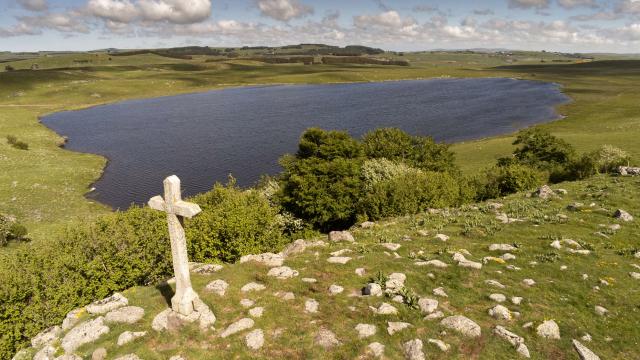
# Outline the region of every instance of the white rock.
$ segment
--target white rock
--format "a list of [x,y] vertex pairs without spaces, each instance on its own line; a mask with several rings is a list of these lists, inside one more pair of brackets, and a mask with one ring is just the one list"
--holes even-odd
[[402,273],[393,273],[388,276],[388,280],[386,281],[385,286],[387,289],[394,290],[398,290],[404,287],[404,283],[406,279],[406,275]]
[[41,349],[34,355],[33,360],[54,360],[55,356],[56,348],[51,345],[46,345]]
[[137,322],[143,318],[145,312],[143,308],[134,306],[126,306],[109,312],[105,316],[105,322],[110,323],[123,323],[132,324]]
[[385,347],[384,345],[378,342],[370,343],[367,347],[367,353],[375,358],[380,358],[382,357],[384,353]]
[[146,331],[138,332],[125,331],[118,337],[117,344],[119,346],[121,346],[132,341],[133,341],[138,338],[145,336],[147,333]]
[[477,337],[481,336],[481,329],[479,325],[473,321],[461,315],[457,315],[455,316],[451,316],[444,319],[439,323],[445,327],[459,332],[463,335],[469,337]]
[[103,335],[110,331],[109,327],[104,324],[104,317],[101,316],[95,319],[83,322],[72,329],[65,335],[61,342],[62,347],[66,353],[72,353],[79,347],[85,344],[93,342],[99,339]]
[[253,350],[257,350],[261,348],[264,344],[264,334],[262,330],[260,329],[255,329],[247,334],[245,337],[245,343],[247,347]]
[[282,266],[285,257],[281,254],[267,253],[255,255],[245,255],[240,258],[240,263],[243,263],[251,261],[257,262],[266,266],[271,267],[277,267]]
[[128,305],[128,299],[119,293],[114,293],[113,295],[104,299],[96,301],[85,307],[88,313],[95,314],[104,314],[108,312],[124,306]]
[[368,296],[377,296],[379,297],[383,295],[383,293],[382,289],[380,285],[375,283],[369,283],[363,288],[362,293],[363,295]]
[[394,335],[395,333],[412,326],[410,323],[402,322],[388,322],[388,324],[387,331],[389,335]]
[[497,305],[492,308],[488,310],[489,315],[496,319],[501,320],[511,320],[512,318],[511,312],[505,307],[501,305]]
[[387,303],[383,303],[377,308],[373,307],[369,307],[375,314],[384,315],[388,315],[397,314],[397,309],[393,306]]
[[246,284],[240,289],[242,293],[243,292],[261,291],[267,288],[266,287],[266,286],[262,284],[253,282],[251,282]]
[[156,331],[162,331],[168,328],[168,317],[172,310],[171,308],[167,308],[155,316],[152,322],[152,329]]
[[224,268],[223,267],[223,266],[219,264],[208,264],[194,263],[190,263],[190,268],[193,268],[192,272],[197,274],[204,275],[209,275],[219,271]]
[[550,339],[560,339],[560,332],[559,327],[554,320],[547,320],[537,327],[537,335],[540,337]]
[[603,316],[607,315],[609,311],[605,308],[601,306],[597,305],[596,305],[594,309],[595,309],[595,313],[601,316]]
[[502,255],[501,254],[500,258],[506,261],[515,260],[516,258],[516,256],[510,253],[506,253]]
[[618,219],[626,222],[630,222],[634,220],[634,217],[624,210],[620,209],[619,209],[614,213],[614,217]]
[[444,317],[444,313],[441,311],[436,311],[424,317],[424,320],[436,320]]
[[58,340],[62,334],[62,328],[59,326],[53,326],[41,332],[31,339],[31,344],[33,348],[39,348],[52,343]]
[[433,299],[427,298],[420,298],[418,302],[418,305],[420,309],[423,314],[430,314],[437,310],[439,303],[438,301]]
[[329,349],[340,345],[341,343],[333,332],[323,327],[322,327],[314,339],[314,343],[319,346],[325,349]]
[[506,296],[502,294],[499,294],[496,293],[489,295],[489,299],[496,302],[501,303],[505,301],[506,301]]
[[307,283],[316,283],[317,281],[317,279],[313,278],[301,278],[301,281]]
[[441,340],[435,339],[428,339],[428,342],[435,345],[443,352],[447,352],[450,350],[450,346],[451,345],[447,344]]
[[600,360],[600,357],[598,356],[578,341],[574,339],[575,340],[572,340],[573,345],[581,360]]
[[282,267],[277,267],[271,268],[267,274],[268,276],[275,277],[282,280],[287,279],[298,276],[299,272],[290,268],[291,267],[285,266],[280,266]]
[[367,324],[360,324],[356,325],[355,329],[358,333],[358,335],[360,339],[369,337],[375,335],[377,331],[377,329],[375,325]]
[[205,291],[213,292],[214,293],[220,296],[224,296],[229,285],[226,281],[219,279],[218,279],[211,282],[205,287]]
[[225,338],[236,333],[252,328],[255,324],[253,319],[249,318],[243,318],[233,323],[226,328],[220,335],[221,338]]
[[446,235],[442,234],[438,234],[434,236],[438,240],[445,242],[448,240],[449,240],[450,237]]
[[448,297],[448,295],[445,291],[444,288],[440,287],[439,288],[433,289],[432,292],[435,296],[444,297]]
[[502,289],[506,288],[506,286],[495,280],[485,280],[485,284],[490,285],[488,286],[496,287]]
[[515,251],[518,249],[512,245],[508,244],[491,244],[489,247],[489,251]]
[[86,311],[85,308],[78,308],[73,310],[68,313],[63,321],[62,326],[61,326],[63,331],[67,331],[77,324],[82,314]]
[[366,221],[360,224],[361,228],[366,229],[373,228],[375,225],[375,223],[370,221]]
[[117,358],[114,360],[143,360],[135,354],[126,354],[128,355],[124,355]]
[[355,240],[352,234],[348,231],[331,231],[328,236],[329,241],[332,242],[339,242],[343,241],[350,242],[354,242]]
[[391,251],[397,251],[401,246],[400,244],[390,243],[384,243],[380,245],[387,249]]
[[295,294],[291,292],[279,292],[281,291],[274,293],[274,297],[275,296],[287,301],[294,300],[295,298]]
[[561,242],[558,240],[553,241],[550,245],[553,248],[557,249],[561,249],[562,247]]
[[590,334],[586,333],[584,333],[586,334],[582,336],[581,339],[582,340],[586,342],[591,342],[592,340],[592,338]]
[[511,300],[512,303],[516,305],[520,305],[523,299],[522,297],[512,297]]
[[345,290],[344,289],[343,287],[338,285],[332,284],[329,288],[328,290],[330,295],[336,295],[341,293]]
[[264,311],[264,308],[262,307],[256,307],[249,310],[249,314],[251,317],[258,318],[262,316]]
[[629,272],[629,276],[633,278],[633,279],[640,280],[640,273],[636,272]]
[[329,257],[327,260],[327,262],[335,264],[345,264],[351,260],[351,258],[349,257]]
[[353,251],[350,249],[342,249],[330,253],[330,255],[335,257],[344,255],[348,253],[350,253]]
[[529,286],[533,286],[537,283],[532,279],[525,279],[521,282],[525,285],[531,287]]
[[425,266],[430,266],[438,268],[447,268],[449,265],[440,260],[434,259],[435,260],[431,260],[424,262],[423,262]]
[[365,276],[366,272],[367,271],[363,268],[356,268],[355,270],[355,274],[361,277]]
[[423,342],[419,339],[414,339],[403,344],[403,350],[405,359],[410,360],[425,360],[425,355],[423,351]]
[[496,326],[493,332],[497,336],[503,339],[511,344],[516,350],[520,355],[526,358],[530,358],[530,354],[528,348],[524,343],[524,339],[516,334],[507,330],[507,329],[501,326]]
[[65,354],[55,358],[55,360],[83,360],[82,357],[79,356],[75,354]]
[[314,299],[308,299],[305,303],[305,312],[310,313],[317,313],[318,311],[319,303]]

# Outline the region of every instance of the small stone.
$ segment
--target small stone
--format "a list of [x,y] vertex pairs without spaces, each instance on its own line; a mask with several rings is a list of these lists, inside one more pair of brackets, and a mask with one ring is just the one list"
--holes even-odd
[[469,337],[481,337],[481,329],[479,325],[473,321],[461,315],[457,315],[455,316],[451,316],[444,319],[439,323],[445,327],[459,332],[463,335]]
[[84,322],[70,330],[64,337],[61,342],[62,348],[68,353],[73,353],[76,349],[82,345],[96,341],[99,338],[110,331],[109,327],[104,324],[104,317],[100,316],[98,318]]
[[561,249],[562,247],[561,242],[558,240],[553,241],[550,245],[553,248],[557,249]]
[[500,258],[505,261],[515,260],[516,258],[516,256],[510,253],[506,253],[502,255],[501,254]]
[[537,335],[543,338],[552,339],[560,339],[560,332],[559,327],[554,320],[547,320],[537,327]]
[[31,339],[31,344],[33,348],[39,348],[45,345],[51,344],[59,339],[62,333],[62,328],[59,326],[53,326],[41,332]]
[[366,272],[367,271],[363,268],[356,268],[355,270],[355,274],[361,277],[365,276]]
[[564,271],[568,269],[569,268],[565,265],[562,265],[560,268],[561,271]]
[[282,266],[284,260],[284,256],[280,254],[268,253],[264,253],[257,255],[245,255],[240,258],[240,263],[243,263],[251,261],[257,262],[264,265],[268,267],[277,267]]
[[330,255],[335,257],[344,255],[348,253],[350,253],[353,251],[350,249],[342,249],[329,253],[332,254]]
[[410,360],[425,360],[425,355],[423,351],[423,342],[419,339],[414,339],[403,344],[403,350],[405,357],[405,359]]
[[636,272],[631,272],[630,271],[629,276],[636,280],[640,280],[640,273]]
[[607,315],[609,311],[605,308],[597,305],[594,309],[596,314],[601,316],[605,316]]
[[515,246],[508,244],[491,244],[489,247],[489,251],[517,251],[517,249]]
[[425,266],[432,266],[438,268],[447,268],[449,265],[440,260],[434,259],[435,260],[431,260],[424,262],[423,262]]
[[310,313],[317,313],[318,311],[319,303],[314,299],[308,299],[305,303],[305,312]]
[[194,264],[192,272],[197,274],[204,275],[210,275],[223,269],[223,266],[219,264]]
[[388,276],[388,279],[385,284],[386,289],[393,290],[398,290],[404,287],[404,283],[406,279],[406,275],[402,273],[393,273]]
[[366,221],[360,224],[361,228],[365,229],[369,229],[374,227],[375,225],[375,223],[370,221]]
[[280,266],[282,267],[277,267],[271,268],[267,274],[268,276],[275,277],[282,280],[287,279],[298,276],[299,272],[290,268],[291,267],[285,266]]
[[357,325],[356,325],[355,329],[358,333],[360,339],[369,337],[374,335],[377,331],[377,329],[375,325],[367,324],[359,324]]
[[382,357],[384,353],[385,347],[384,345],[378,342],[370,343],[367,347],[367,353],[376,358],[380,358]]
[[244,308],[248,308],[253,306],[256,303],[253,300],[249,299],[241,299],[240,303]]
[[260,329],[255,329],[247,334],[245,337],[245,343],[247,347],[253,350],[257,350],[261,348],[264,344],[264,334],[262,330]]
[[368,283],[362,290],[362,294],[366,296],[377,296],[379,297],[383,295],[383,293],[382,289],[380,285],[375,283]]
[[327,260],[327,262],[335,264],[345,264],[351,260],[351,258],[349,257],[329,257]]
[[512,297],[511,300],[512,303],[516,305],[520,305],[523,299],[522,297]]
[[424,317],[423,319],[428,321],[431,320],[436,320],[444,317],[444,313],[441,311],[436,311]]
[[295,294],[291,292],[277,292],[273,294],[282,299],[287,301],[294,300],[295,298]]
[[497,293],[489,295],[489,299],[496,302],[501,303],[505,301],[506,301],[506,296],[502,294],[498,294]]
[[439,288],[433,289],[432,292],[435,296],[444,297],[448,297],[448,295],[445,291],[444,288],[440,287]]
[[119,346],[121,346],[135,340],[136,339],[144,336],[148,333],[146,331],[138,332],[125,331],[118,337],[117,344]]
[[492,308],[488,310],[489,315],[496,319],[501,320],[506,320],[508,321],[512,319],[512,316],[510,311],[505,307],[501,305],[497,305]]
[[429,232],[425,230],[419,230],[418,229],[417,234],[423,237],[425,237],[429,236]]
[[134,306],[126,306],[109,312],[105,316],[105,322],[110,323],[123,323],[132,324],[137,322],[143,318],[145,312],[143,308]]
[[82,314],[86,312],[85,308],[78,308],[69,312],[64,319],[61,327],[63,331],[67,331],[77,324]]
[[590,334],[586,333],[584,333],[586,334],[582,336],[581,339],[582,340],[586,342],[591,342],[592,340],[592,338]]
[[252,328],[255,324],[253,319],[249,318],[243,318],[233,323],[226,328],[220,335],[220,337],[225,338],[236,333]]
[[402,322],[388,322],[388,324],[387,331],[389,335],[392,335],[402,330],[412,326],[410,323]]
[[108,312],[124,306],[128,305],[128,299],[119,293],[114,293],[113,295],[104,299],[96,301],[85,307],[88,313],[95,314],[104,314]]
[[437,234],[436,236],[435,234],[435,239],[439,240],[443,242],[446,242],[450,237],[446,235],[442,234]]
[[162,331],[168,328],[168,317],[172,310],[171,308],[167,308],[155,316],[152,322],[152,329],[156,331]]
[[213,292],[214,293],[220,296],[224,296],[229,285],[226,281],[219,279],[218,279],[211,282],[205,287],[205,291]]
[[344,290],[345,289],[341,286],[333,284],[333,285],[330,286],[328,290],[330,295],[336,295],[342,293]]
[[53,360],[56,350],[56,348],[51,345],[46,345],[41,349],[34,355],[33,360]]
[[490,285],[488,286],[496,287],[502,289],[506,288],[506,286],[495,280],[485,280],[485,284]]
[[620,209],[619,209],[614,213],[614,217],[622,221],[629,222],[633,221],[634,219],[634,217],[624,210]]
[[574,339],[575,340],[572,340],[573,345],[581,360],[600,360],[600,357],[598,356],[578,341]]
[[391,251],[397,251],[401,246],[400,244],[388,243],[384,243],[380,245]]
[[355,242],[355,240],[352,234],[348,231],[331,231],[328,236],[329,241],[332,242],[339,242],[343,241],[348,242]]
[[251,317],[258,318],[262,316],[264,311],[264,308],[262,307],[256,307],[249,310],[249,314]]
[[428,339],[428,342],[435,345],[443,352],[447,352],[449,351],[451,346],[448,344],[447,344],[441,340],[435,339]]
[[397,314],[397,309],[393,306],[387,303],[383,303],[377,308],[373,307],[369,307],[375,314],[384,315],[390,315]]
[[423,314],[430,314],[437,310],[439,303],[437,300],[426,298],[420,298],[418,302],[418,305],[420,309]]
[[316,283],[317,281],[317,279],[313,278],[302,278],[301,281],[307,283]]
[[251,282],[247,284],[240,288],[240,291],[244,292],[257,291],[261,291],[267,288],[267,287],[262,284],[260,284],[253,282]]
[[525,279],[521,282],[525,285],[530,287],[535,285],[537,283],[532,279]]
[[322,327],[319,331],[314,340],[315,344],[325,349],[329,349],[341,344],[334,333],[326,328]]
[[104,348],[102,347],[95,350],[93,351],[91,359],[94,360],[105,360],[107,356],[107,350]]

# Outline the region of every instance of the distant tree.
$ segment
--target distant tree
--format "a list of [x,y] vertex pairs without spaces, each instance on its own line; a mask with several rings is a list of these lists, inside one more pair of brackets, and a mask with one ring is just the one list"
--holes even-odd
[[5,71],[14,71],[15,69],[14,67],[10,65],[6,65],[5,67]]
[[537,128],[531,128],[519,132],[513,144],[519,146],[513,153],[514,157],[519,163],[531,166],[539,169],[548,170],[558,166],[563,166],[569,163],[575,156],[575,150],[569,143],[552,135],[548,131]]

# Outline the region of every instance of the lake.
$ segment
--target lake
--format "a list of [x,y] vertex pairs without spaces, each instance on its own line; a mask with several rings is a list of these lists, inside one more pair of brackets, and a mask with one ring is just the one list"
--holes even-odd
[[152,196],[162,193],[162,180],[173,173],[181,177],[185,196],[209,190],[216,181],[225,182],[229,174],[233,175],[241,186],[253,185],[262,174],[275,174],[280,170],[277,160],[282,154],[295,152],[301,132],[310,127],[346,130],[354,136],[360,136],[370,130],[381,127],[397,127],[415,135],[430,135],[439,141],[452,142],[482,138],[512,132],[531,125],[557,119],[556,106],[569,101],[557,84],[501,78],[445,79],[367,83],[312,85],[287,85],[235,88],[192,94],[128,101],[76,111],[61,112],[44,117],[42,123],[68,138],[66,149],[103,155],[110,159],[103,175],[94,185],[96,190],[88,196],[113,207],[123,209],[134,203],[143,204]]

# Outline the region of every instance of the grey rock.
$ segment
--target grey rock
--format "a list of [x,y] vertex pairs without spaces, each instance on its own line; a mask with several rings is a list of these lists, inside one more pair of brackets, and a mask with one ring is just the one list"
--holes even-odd
[[358,333],[358,335],[360,339],[369,337],[375,335],[377,331],[377,329],[375,325],[367,324],[360,324],[356,325],[355,329]]
[[553,320],[547,320],[537,327],[536,331],[538,336],[543,338],[552,339],[560,339],[560,330],[558,324]]
[[210,275],[221,270],[223,266],[219,264],[208,264],[194,263],[190,263],[190,268],[192,273],[203,275]]
[[621,166],[617,168],[620,175],[627,176],[635,176],[640,175],[640,167],[635,167]]
[[515,251],[518,249],[512,245],[508,244],[491,244],[489,247],[489,251]]
[[387,331],[389,335],[394,335],[395,333],[405,329],[412,326],[412,324],[405,322],[388,322]]
[[423,351],[423,342],[419,339],[414,339],[403,344],[403,350],[405,359],[410,360],[425,360],[425,355]]
[[262,316],[264,312],[264,308],[262,307],[256,307],[249,310],[249,315],[252,317],[257,318],[262,317]]
[[348,231],[331,231],[328,236],[329,241],[332,242],[339,242],[343,241],[350,242],[354,242],[355,240],[352,234]]
[[72,329],[65,335],[61,342],[62,347],[66,353],[73,353],[79,346],[96,341],[103,335],[109,332],[110,328],[104,324],[104,317],[101,316],[95,319],[83,322]]
[[477,337],[481,336],[481,329],[479,325],[473,321],[468,318],[461,315],[457,315],[455,316],[451,316],[444,319],[439,323],[445,327],[456,331],[467,337]]
[[240,258],[240,263],[244,263],[252,261],[262,264],[268,267],[277,267],[282,266],[285,257],[281,254],[267,253],[262,254],[254,255],[245,255]]
[[124,306],[128,305],[128,299],[119,293],[114,293],[113,295],[104,299],[96,301],[85,307],[88,313],[95,314],[104,314],[108,312]]
[[385,287],[390,290],[399,290],[403,288],[404,287],[404,283],[406,279],[406,275],[402,273],[393,273],[388,276],[388,279],[385,284]]
[[619,209],[614,213],[614,217],[622,221],[629,222],[630,222],[634,220],[634,217],[630,214],[624,210],[620,209]]
[[578,354],[581,360],[600,360],[600,357],[594,353],[589,349],[578,341],[574,339],[572,341],[574,348]]
[[363,295],[368,296],[377,296],[379,297],[383,295],[383,293],[382,289],[380,285],[375,283],[369,283],[363,288],[362,293]]
[[344,287],[334,284],[332,284],[329,288],[328,290],[330,295],[336,295],[341,293],[344,291]]
[[397,309],[393,306],[387,303],[383,303],[377,308],[371,306],[369,307],[375,314],[384,315],[390,315],[397,314]]
[[329,257],[327,260],[327,262],[335,264],[345,264],[351,260],[351,258],[349,257]]
[[428,339],[428,342],[435,345],[443,352],[447,352],[449,351],[451,347],[450,345],[445,343],[444,341],[436,339]]
[[488,310],[489,315],[498,320],[510,320],[513,318],[512,317],[511,313],[508,308],[507,308],[502,305],[497,305],[492,308]]
[[93,360],[105,360],[107,356],[107,351],[105,348],[101,347],[93,351],[91,358]]
[[341,343],[333,332],[326,328],[321,327],[318,332],[314,339],[314,343],[324,349],[329,349],[341,345]]
[[255,329],[248,333],[245,337],[245,343],[247,347],[253,350],[257,350],[261,348],[264,344],[264,335],[263,330],[259,329]]
[[436,234],[435,237],[438,241],[439,240],[443,242],[446,242],[450,237],[444,234]]
[[605,316],[607,315],[609,311],[605,308],[601,306],[597,305],[594,308],[596,314],[601,316]]
[[59,326],[53,326],[41,332],[31,339],[31,344],[33,348],[39,348],[45,345],[50,344],[59,339],[62,333],[62,328]]
[[375,358],[382,358],[384,354],[385,346],[379,342],[375,342],[370,344],[367,347],[367,353],[371,356]]
[[261,291],[267,288],[266,287],[266,286],[262,284],[253,282],[251,282],[246,284],[240,289],[242,293],[243,292]]
[[211,282],[205,287],[205,291],[213,292],[219,296],[224,296],[226,293],[227,288],[228,290],[229,285],[226,281],[219,279],[218,279]]
[[28,348],[27,348],[19,350],[13,357],[12,360],[32,360],[33,358],[32,354],[32,350]]
[[253,327],[255,323],[253,319],[249,318],[243,318],[233,323],[226,328],[220,335],[221,338],[225,338],[232,335],[245,330],[249,329]]
[[82,360],[82,357],[79,356],[75,354],[65,354],[55,358],[55,360]]
[[271,268],[267,274],[268,276],[275,277],[282,280],[287,279],[298,276],[299,272],[290,268],[291,267],[284,266],[280,266],[282,267],[277,267]]
[[428,298],[420,298],[418,302],[418,305],[420,309],[423,314],[430,314],[436,311],[438,307],[439,303],[437,300]]
[[126,306],[109,312],[105,316],[105,322],[110,323],[123,323],[132,324],[137,322],[143,318],[145,312],[143,308],[134,306]]
[[374,227],[375,225],[375,223],[370,221],[366,221],[360,224],[361,228],[365,229],[369,229]]
[[115,359],[116,360],[143,360],[135,354],[128,354],[123,356],[122,356]]
[[319,304],[315,299],[308,299],[305,303],[305,312],[310,313],[316,313],[318,312]]
[[433,289],[432,292],[435,296],[443,297],[447,298],[448,296],[449,295],[445,292],[444,288],[440,287],[439,288]]
[[490,286],[502,289],[506,288],[506,286],[495,280],[485,280],[485,284],[489,285]]
[[524,343],[524,339],[516,334],[507,330],[507,329],[501,326],[495,326],[493,333],[497,336],[503,339],[512,345],[521,356],[528,358],[530,358],[530,354],[528,349]]
[[496,302],[501,303],[505,301],[506,301],[506,296],[502,294],[499,294],[496,293],[489,295],[489,299]]
[[41,349],[34,355],[33,360],[54,360],[55,356],[56,348],[51,345],[46,345]]
[[162,331],[168,328],[168,315],[172,312],[172,308],[167,308],[155,316],[152,322],[152,329],[156,331]]
[[553,190],[547,185],[543,185],[543,186],[537,189],[532,195],[546,200],[547,199],[553,198],[557,196]]
[[120,346],[124,345],[146,335],[147,331],[137,332],[126,331],[121,334],[120,335],[117,340],[117,345]]

